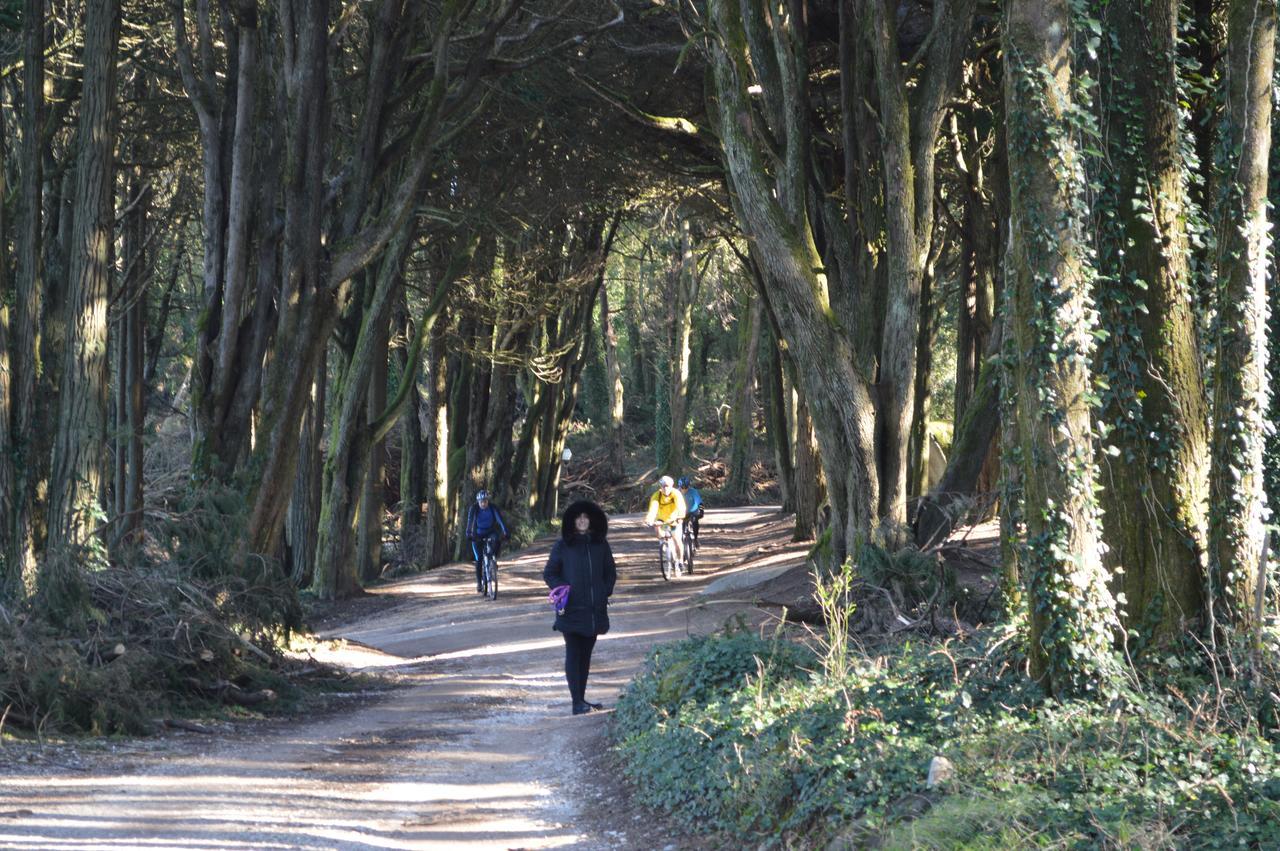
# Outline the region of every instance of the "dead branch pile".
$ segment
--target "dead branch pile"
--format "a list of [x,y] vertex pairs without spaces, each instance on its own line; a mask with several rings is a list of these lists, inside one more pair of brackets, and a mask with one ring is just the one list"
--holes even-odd
[[240,577],[228,577],[219,582],[201,581],[162,567],[119,567],[82,573],[88,593],[88,617],[75,629],[54,625],[32,605],[0,622],[0,725],[97,733],[146,732],[164,711],[214,702],[250,706],[274,700],[280,689],[290,689],[286,672],[291,663],[278,651],[279,630],[252,617],[264,597],[277,593],[270,585],[247,583]]
[[232,559],[239,528],[229,494],[192,493],[168,514],[148,520],[147,543],[113,566],[101,566],[101,558],[66,557],[42,569],[42,586],[34,596],[0,615],[0,726],[101,733],[146,732],[164,714],[216,704],[257,705],[297,692],[289,676],[292,663],[280,651],[281,642],[301,626],[301,609],[296,592],[275,562],[255,557]]

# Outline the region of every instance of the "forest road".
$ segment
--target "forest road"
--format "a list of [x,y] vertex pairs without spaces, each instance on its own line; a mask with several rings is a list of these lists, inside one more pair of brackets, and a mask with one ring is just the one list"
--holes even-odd
[[[276,724],[214,740],[184,733],[124,756],[32,772],[12,772],[0,763],[0,849],[534,849],[684,849],[701,845],[632,802],[608,752],[609,710],[573,718],[563,673],[563,639],[554,631],[541,573],[552,538],[502,559],[500,596],[494,603],[476,595],[471,565],[453,565],[379,587],[373,593],[395,598],[375,612],[324,633],[345,642],[329,661],[392,673],[406,687],[315,720]],[[665,583],[659,574],[654,539],[637,514],[611,517],[610,539],[619,563],[619,581],[611,605],[612,631],[600,639],[594,655],[587,697],[611,707],[655,644],[715,630],[740,608],[757,624],[771,616],[734,602],[704,604],[696,593],[716,574],[802,559],[806,546],[790,544],[790,524],[771,507],[709,510],[696,575]]]

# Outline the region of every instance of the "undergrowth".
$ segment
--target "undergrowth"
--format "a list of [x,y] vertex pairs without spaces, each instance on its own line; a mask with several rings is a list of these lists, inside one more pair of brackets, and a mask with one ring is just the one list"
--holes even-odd
[[[904,645],[885,657],[849,651],[841,673],[798,644],[736,630],[657,648],[618,706],[613,733],[630,778],[647,804],[669,810],[695,830],[718,831],[768,847],[808,847],[837,838],[844,847],[935,848],[1280,847],[1280,758],[1275,727],[1267,727],[1266,692],[1278,692],[1274,675],[1237,694],[1211,689],[1212,673],[1190,647],[1172,653],[1121,699],[1108,705],[1047,700],[1026,674],[1019,630],[1007,627],[980,631],[967,640]],[[955,774],[933,790],[926,787],[927,768],[938,755],[952,761]]]
[[[165,715],[198,712],[221,704],[288,708],[299,697],[298,680],[281,648],[301,625],[301,610],[296,593],[276,563],[260,558],[236,559],[240,513],[225,494],[192,490],[173,512],[150,522],[145,543],[108,561],[101,553],[73,553],[59,560],[57,595],[44,586],[38,593],[0,610],[0,729],[100,734],[148,732]],[[309,664],[308,677],[332,673]]]

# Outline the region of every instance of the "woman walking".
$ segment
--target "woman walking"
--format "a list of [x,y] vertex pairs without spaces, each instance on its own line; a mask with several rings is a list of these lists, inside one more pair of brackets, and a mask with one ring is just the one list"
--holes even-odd
[[591,655],[598,636],[606,633],[609,628],[607,601],[614,588],[617,576],[615,560],[607,540],[607,517],[602,509],[591,501],[581,500],[570,505],[563,514],[561,539],[555,543],[544,570],[544,580],[551,589],[568,585],[568,596],[558,608],[554,628],[563,634],[566,649],[565,670],[574,716],[604,708],[599,704],[585,701],[585,689],[589,672]]

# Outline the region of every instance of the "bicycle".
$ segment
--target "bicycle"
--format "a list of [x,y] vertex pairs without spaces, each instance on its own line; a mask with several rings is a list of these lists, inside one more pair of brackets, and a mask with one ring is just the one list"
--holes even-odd
[[682,537],[685,560],[685,572],[691,576],[694,572],[694,558],[696,551],[696,545],[690,521],[687,518],[683,524],[683,532]]
[[671,524],[665,523],[659,523],[659,545],[661,570],[664,581],[669,581],[674,577],[681,575],[681,566],[675,555],[673,533]]
[[496,601],[498,592],[498,567],[494,551],[495,537],[491,535],[485,538],[484,550],[482,558],[482,576],[485,596],[492,601]]

